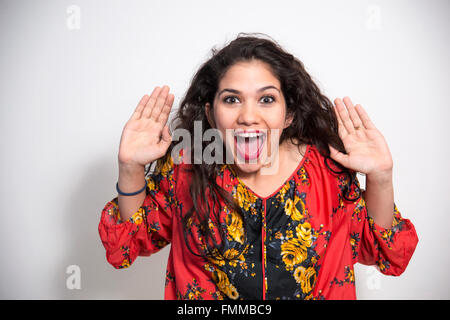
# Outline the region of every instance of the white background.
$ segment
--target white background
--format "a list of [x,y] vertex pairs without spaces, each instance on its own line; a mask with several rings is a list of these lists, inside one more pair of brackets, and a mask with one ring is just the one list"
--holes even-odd
[[[331,100],[348,95],[363,106],[388,142],[394,161],[395,202],[403,216],[412,220],[418,232],[419,244],[406,272],[399,277],[383,276],[372,267],[356,266],[357,295],[359,299],[450,299],[449,210],[449,97],[449,1],[350,0],[294,1],[24,1],[0,1],[0,136],[1,146],[0,299],[162,299],[169,247],[149,258],[140,258],[127,270],[116,270],[107,263],[97,230],[101,209],[116,195],[115,186],[118,177],[117,154],[122,129],[142,95],[151,92],[155,86],[168,84],[175,95],[175,109],[184,94],[195,71],[209,57],[212,46],[221,47],[241,32],[264,32],[301,60],[323,91]],[[66,287],[67,269],[71,265],[80,266],[82,288],[70,290]]]

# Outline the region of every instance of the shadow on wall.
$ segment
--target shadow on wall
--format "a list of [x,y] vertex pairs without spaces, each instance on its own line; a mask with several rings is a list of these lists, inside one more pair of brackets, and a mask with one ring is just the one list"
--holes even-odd
[[65,256],[60,260],[58,270],[54,280],[58,299],[164,299],[165,272],[170,249],[170,245],[159,252],[149,257],[138,257],[134,263],[127,269],[116,269],[107,262],[105,252],[98,233],[98,227],[101,212],[105,205],[117,195],[115,186],[118,176],[117,167],[113,166],[115,155],[96,158],[98,162],[93,162],[91,166],[86,168],[84,175],[80,178],[73,194],[68,197],[68,202],[63,213],[67,218],[63,226],[68,244]]

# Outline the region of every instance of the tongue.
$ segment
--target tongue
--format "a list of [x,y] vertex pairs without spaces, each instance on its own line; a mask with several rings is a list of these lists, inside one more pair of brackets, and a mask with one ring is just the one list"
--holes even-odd
[[247,138],[237,137],[237,148],[241,156],[242,157],[247,160],[255,159],[258,157],[259,145],[259,138]]

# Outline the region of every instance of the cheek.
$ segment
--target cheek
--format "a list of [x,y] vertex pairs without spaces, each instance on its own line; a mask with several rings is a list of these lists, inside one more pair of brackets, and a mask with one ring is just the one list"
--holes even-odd
[[215,115],[214,119],[216,124],[216,128],[222,131],[226,129],[233,128],[233,121],[234,117],[233,113],[228,110],[228,111],[225,110],[221,108],[217,108],[214,115]]
[[233,128],[231,119],[230,115],[224,112],[223,113],[223,109],[217,108],[214,113],[215,129],[217,129],[220,133],[220,134],[225,141],[228,139],[227,135],[230,130],[226,130]]
[[284,129],[288,124],[286,117],[286,114],[284,110],[276,109],[267,112],[265,118],[267,121],[270,128],[275,128]]

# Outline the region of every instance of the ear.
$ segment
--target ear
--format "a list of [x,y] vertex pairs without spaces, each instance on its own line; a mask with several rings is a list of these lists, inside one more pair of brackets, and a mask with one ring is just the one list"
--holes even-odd
[[208,122],[212,128],[215,128],[215,124],[214,120],[213,111],[211,107],[210,103],[206,103],[205,106],[205,111]]
[[292,124],[294,117],[294,115],[289,115],[286,117],[284,129],[288,127]]

